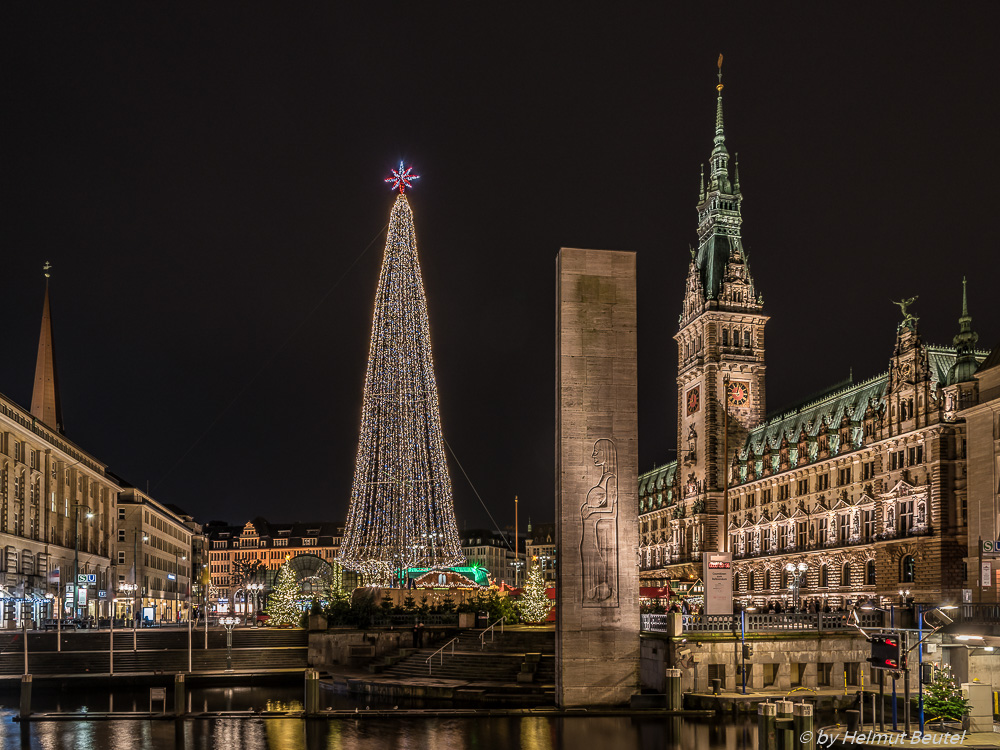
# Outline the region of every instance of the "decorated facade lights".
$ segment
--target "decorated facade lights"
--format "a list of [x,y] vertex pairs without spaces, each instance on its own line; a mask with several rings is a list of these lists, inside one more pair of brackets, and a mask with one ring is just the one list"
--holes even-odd
[[437,387],[434,375],[427,307],[418,257],[412,211],[403,191],[418,177],[402,164],[386,180],[398,194],[392,209],[375,302],[369,355],[363,398],[359,443],[349,511],[338,562],[345,568],[362,573],[368,585],[389,585],[395,570],[417,567],[446,568],[464,563],[455,517],[451,485],[445,458]]

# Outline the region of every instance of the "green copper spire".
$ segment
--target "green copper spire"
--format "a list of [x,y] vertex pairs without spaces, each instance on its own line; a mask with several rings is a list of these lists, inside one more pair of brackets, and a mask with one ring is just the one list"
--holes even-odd
[[956,350],[957,357],[948,374],[948,383],[953,384],[972,380],[978,364],[974,354],[974,347],[978,339],[978,334],[972,330],[972,319],[968,312],[966,280],[963,276],[962,314],[959,319],[960,331],[953,339]]
[[[722,55],[718,61],[718,74],[715,131],[707,184],[703,180],[697,208],[699,219],[696,264],[699,278],[705,300],[720,300],[724,279],[741,278],[750,287],[737,297],[756,308],[760,303],[747,268],[741,240],[741,196],[738,185],[731,184],[728,168],[729,154],[726,148],[722,103]],[[738,170],[734,169],[734,177],[738,175]],[[730,301],[725,305],[732,306]]]

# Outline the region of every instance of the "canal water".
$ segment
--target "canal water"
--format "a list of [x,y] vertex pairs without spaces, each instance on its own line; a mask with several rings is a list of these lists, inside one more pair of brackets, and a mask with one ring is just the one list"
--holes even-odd
[[[244,718],[192,719],[181,722],[138,720],[31,722],[25,729],[16,721],[18,692],[0,690],[0,745],[4,750],[18,748],[53,750],[134,750],[146,748],[188,750],[398,750],[676,750],[753,750],[757,747],[755,718],[725,716],[712,719],[656,719],[621,717],[524,717],[426,718],[416,717],[313,720],[256,717]],[[196,688],[189,691],[193,711],[300,709],[302,695],[299,687],[261,686]],[[148,691],[47,690],[36,684],[32,703],[35,711],[148,711]],[[322,707],[365,709],[365,703],[324,692],[321,698]]]

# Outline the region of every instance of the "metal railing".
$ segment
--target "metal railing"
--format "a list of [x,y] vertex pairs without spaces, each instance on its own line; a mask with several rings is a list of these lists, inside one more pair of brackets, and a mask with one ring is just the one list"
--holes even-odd
[[[747,612],[745,616],[745,632],[799,632],[849,630],[855,627],[849,620],[850,612],[812,613],[765,613]],[[682,615],[682,627],[684,633],[731,633],[740,629],[739,615]],[[669,628],[671,614],[641,614],[641,630],[649,632],[666,632]],[[861,628],[878,628],[883,626],[882,612],[859,612]]]
[[411,626],[421,622],[427,625],[457,625],[459,616],[455,613],[429,614],[422,615],[418,613],[398,613],[385,616],[378,613],[371,618],[371,627]]
[[485,637],[488,632],[490,635],[490,642],[494,642],[495,629],[496,624],[500,624],[500,631],[503,635],[504,618],[500,618],[483,631],[480,635],[481,650],[484,650],[485,646]]
[[460,639],[456,636],[441,647],[425,660],[428,666],[428,675],[432,674],[432,661],[437,655],[439,658],[439,666],[443,665],[444,652],[450,645],[451,649],[451,655],[454,655],[455,651],[455,643]]

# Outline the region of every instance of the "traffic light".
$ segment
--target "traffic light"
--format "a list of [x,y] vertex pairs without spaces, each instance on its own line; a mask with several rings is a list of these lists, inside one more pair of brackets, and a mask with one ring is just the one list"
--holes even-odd
[[743,655],[744,660],[753,658],[753,646],[745,642],[742,647]]
[[872,636],[870,640],[871,646],[871,655],[868,660],[874,669],[897,670],[901,669],[900,650],[900,640],[898,636],[890,634],[878,634]]

